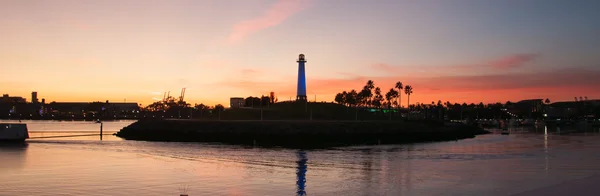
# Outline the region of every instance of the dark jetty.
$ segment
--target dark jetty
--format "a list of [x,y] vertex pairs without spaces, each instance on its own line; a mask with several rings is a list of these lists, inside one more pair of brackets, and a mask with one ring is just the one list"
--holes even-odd
[[195,120],[187,120],[165,119],[163,120],[140,120],[120,130],[116,135],[127,140],[162,141],[185,142],[212,142],[228,144],[253,145],[268,147],[303,148],[321,148],[354,145],[391,144],[455,140],[475,137],[478,134],[484,134],[488,132],[476,126],[461,124],[428,123],[422,122],[374,121],[265,121],[241,120],[237,121]]

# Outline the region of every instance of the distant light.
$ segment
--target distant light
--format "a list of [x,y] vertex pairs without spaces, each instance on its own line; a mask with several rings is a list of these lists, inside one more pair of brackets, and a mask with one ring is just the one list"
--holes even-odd
[[545,114],[544,113],[544,117],[547,117],[549,115]]

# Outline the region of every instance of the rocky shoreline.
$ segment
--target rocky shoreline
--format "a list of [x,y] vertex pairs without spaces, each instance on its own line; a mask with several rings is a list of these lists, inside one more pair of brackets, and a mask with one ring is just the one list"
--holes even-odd
[[456,140],[461,139],[472,138],[479,134],[490,133],[477,126],[461,124],[427,123],[422,122],[398,121],[291,121],[287,120],[277,121],[232,120],[228,121],[206,120],[186,120],[164,119],[162,120],[140,120],[120,130],[116,135],[127,140],[186,142],[208,142],[243,145],[253,145],[267,147],[302,148],[322,148],[355,145],[392,144]]

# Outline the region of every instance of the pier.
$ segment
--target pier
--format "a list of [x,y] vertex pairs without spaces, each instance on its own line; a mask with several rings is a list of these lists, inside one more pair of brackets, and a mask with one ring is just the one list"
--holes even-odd
[[[103,131],[103,123],[100,121],[95,121],[95,124],[99,124],[99,133],[95,133],[90,131],[32,131],[28,133],[37,134],[42,134],[40,135],[49,134],[64,133],[68,133],[68,135],[58,135],[46,136],[28,137],[28,139],[41,139],[62,138],[78,137],[95,136],[99,136],[100,141],[101,140],[103,139],[103,135],[113,135],[115,133],[107,133],[105,134]],[[89,123],[80,123],[83,124],[91,124]]]

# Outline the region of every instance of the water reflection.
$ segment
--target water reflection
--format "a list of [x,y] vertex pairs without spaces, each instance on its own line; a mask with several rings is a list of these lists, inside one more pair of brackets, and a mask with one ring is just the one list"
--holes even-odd
[[544,148],[545,164],[545,171],[547,174],[548,170],[548,139],[548,127],[546,126],[544,126]]
[[0,164],[0,173],[7,171],[15,171],[24,167],[26,160],[26,156],[28,145],[27,143],[0,143],[0,157],[2,157]]
[[296,192],[298,196],[302,196],[306,195],[305,187],[306,185],[306,178],[307,164],[308,158],[307,160],[306,152],[302,151],[298,151],[297,154],[298,161],[297,162],[297,170],[296,174],[297,180],[296,185],[297,183],[297,192]]

